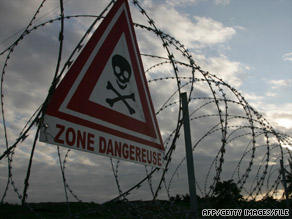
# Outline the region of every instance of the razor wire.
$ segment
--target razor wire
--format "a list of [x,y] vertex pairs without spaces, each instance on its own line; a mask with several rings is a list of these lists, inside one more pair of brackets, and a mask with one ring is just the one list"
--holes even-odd
[[[119,160],[115,165],[110,157],[113,173],[119,194],[117,197],[105,203],[109,203],[118,200],[124,200],[132,191],[141,187],[144,182],[148,182],[153,199],[157,199],[163,183],[169,199],[174,178],[185,161],[185,156],[176,165],[172,173],[169,168],[175,153],[182,126],[181,102],[179,97],[183,89],[189,88],[188,104],[202,102],[195,108],[190,108],[190,121],[194,122],[213,117],[219,120],[196,141],[193,145],[194,154],[204,140],[217,134],[221,142],[219,148],[208,169],[203,185],[196,179],[196,184],[201,194],[206,197],[213,196],[216,184],[221,180],[228,147],[239,139],[250,137],[245,149],[238,162],[230,178],[237,179],[237,186],[246,193],[246,198],[255,200],[262,196],[276,193],[280,183],[281,176],[278,169],[273,169],[276,165],[269,165],[271,158],[275,158],[274,162],[284,158],[292,158],[291,153],[288,149],[283,150],[282,145],[292,145],[292,137],[275,131],[268,121],[247,102],[240,92],[215,75],[203,70],[197,65],[188,49],[176,39],[157,28],[154,21],[142,7],[138,1],[134,0],[133,4],[146,19],[150,26],[139,24],[134,24],[136,28],[149,32],[160,38],[162,46],[167,54],[163,57],[152,54],[141,54],[158,62],[145,70],[146,74],[157,71],[162,67],[171,65],[173,76],[152,78],[148,80],[149,84],[167,81],[175,81],[177,87],[162,104],[155,114],[158,115],[175,106],[177,110],[177,116],[176,126],[164,140],[166,151],[166,168],[162,172],[157,188],[152,184],[153,176],[160,169],[152,167],[150,171],[145,165],[145,177],[123,192],[119,180]],[[0,159],[7,158],[8,175],[7,184],[1,202],[3,203],[10,183],[19,199],[29,206],[25,201],[27,193],[25,189],[22,196],[13,179],[13,159],[14,151],[20,142],[25,141],[29,132],[35,124],[39,125],[42,121],[42,116],[51,96],[65,72],[73,62],[73,57],[82,49],[84,40],[93,29],[97,22],[102,19],[105,13],[115,1],[111,1],[99,16],[93,15],[79,15],[65,16],[63,12],[62,1],[60,1],[61,15],[56,18],[35,26],[32,25],[45,1],[43,1],[27,27],[18,39],[7,49],[0,53],[1,57],[7,53],[1,76],[1,99],[2,121],[6,148]],[[63,35],[62,24],[59,36],[59,42],[60,48],[54,77],[45,102],[36,110],[20,133],[18,138],[13,144],[9,144],[5,119],[3,83],[5,83],[4,76],[8,71],[9,60],[23,39],[34,31],[57,21],[63,23],[65,19],[77,19],[87,17],[95,19],[66,62],[61,70],[59,70],[62,51]],[[70,150],[68,149],[62,164],[61,156],[57,147],[67,204],[68,200],[67,189],[76,200],[81,201],[70,187],[66,179],[65,166]],[[197,84],[209,88],[209,96],[196,96]],[[266,151],[260,162],[255,166],[256,152],[264,147]],[[198,114],[207,108],[216,107],[216,113]],[[180,66],[188,69],[189,76],[183,76],[179,75]],[[240,110],[244,115],[231,114],[232,107]],[[176,60],[175,53],[179,53],[187,60],[183,61]],[[235,120],[249,124],[235,125],[228,125]],[[30,164],[25,181],[25,188],[28,187]],[[35,147],[39,131],[37,128],[34,140],[33,147]],[[256,171],[256,177],[250,179],[252,170]],[[250,188],[245,184],[251,179]],[[243,167],[243,162],[248,163],[248,167]],[[261,145],[257,145],[258,138],[264,138],[259,140]],[[266,183],[266,193],[262,190]],[[33,149],[31,155],[31,163],[33,160]],[[270,142],[272,138],[277,139],[272,143]],[[275,155],[274,150],[281,150]],[[169,180],[165,179],[169,172]],[[239,133],[246,129],[248,132]],[[68,205],[69,213],[71,207]]]

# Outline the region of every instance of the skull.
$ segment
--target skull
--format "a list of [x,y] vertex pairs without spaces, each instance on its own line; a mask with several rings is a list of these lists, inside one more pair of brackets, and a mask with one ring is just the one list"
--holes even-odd
[[114,75],[117,77],[116,81],[119,87],[123,90],[127,87],[127,83],[129,82],[131,75],[131,67],[128,61],[123,57],[119,55],[114,55],[112,58],[112,66],[114,71]]

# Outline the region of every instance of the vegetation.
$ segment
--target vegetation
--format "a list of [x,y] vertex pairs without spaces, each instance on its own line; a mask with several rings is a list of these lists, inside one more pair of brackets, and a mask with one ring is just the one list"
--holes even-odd
[[[79,202],[75,203],[31,203],[24,207],[7,203],[3,204],[0,204],[0,218],[20,218],[24,219],[29,218],[154,218],[192,218],[193,212],[190,208],[190,197],[188,194],[182,195],[177,194],[168,201],[124,201],[120,201],[106,204],[86,203]],[[198,213],[200,217],[202,209],[284,209],[287,207],[285,200],[277,200],[270,197],[266,197],[259,201],[252,200],[248,201],[244,200],[236,184],[231,180],[218,182],[214,189],[214,195],[211,197],[197,197],[198,203]]]
[[214,192],[214,201],[216,204],[217,208],[222,208],[227,205],[228,206],[232,207],[236,207],[239,200],[240,201],[242,198],[242,194],[241,196],[240,191],[236,184],[232,181],[234,180],[227,180],[229,181],[218,182],[215,187]]
[[290,172],[286,171],[288,170],[285,171],[286,173],[287,191],[288,190],[289,197],[292,198],[292,163],[290,159],[289,164],[290,168]]

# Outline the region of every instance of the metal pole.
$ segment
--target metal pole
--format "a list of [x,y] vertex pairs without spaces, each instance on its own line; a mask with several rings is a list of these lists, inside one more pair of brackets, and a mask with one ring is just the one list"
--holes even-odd
[[188,107],[187,94],[185,93],[181,93],[182,105],[183,115],[184,131],[185,143],[186,153],[187,167],[188,175],[189,191],[190,195],[191,209],[195,211],[195,216],[199,215],[198,214],[196,191],[195,176],[193,159],[192,148],[191,135],[190,131],[189,112]]
[[29,185],[29,181],[30,175],[32,164],[34,153],[36,145],[36,142],[38,138],[40,127],[40,125],[38,125],[38,128],[36,132],[33,144],[31,153],[29,163],[28,165],[26,177],[24,183],[24,187],[22,201],[22,205],[23,207],[25,203],[27,198],[27,192]]
[[291,216],[292,212],[291,207],[289,203],[289,196],[287,188],[285,173],[284,164],[283,166],[283,161],[281,158],[280,163],[282,176],[284,189],[286,198],[286,203],[289,210],[289,218],[292,218],[292,214]]

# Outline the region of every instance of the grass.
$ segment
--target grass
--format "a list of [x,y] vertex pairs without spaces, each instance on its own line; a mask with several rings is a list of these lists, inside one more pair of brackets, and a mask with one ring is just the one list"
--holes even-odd
[[[78,202],[62,203],[30,203],[25,206],[10,204],[0,204],[0,219],[12,219],[17,218],[21,219],[40,218],[52,219],[61,218],[84,218],[88,219],[99,218],[165,218],[192,218],[193,214],[193,211],[191,211],[188,196],[178,196],[171,201],[129,201],[122,201],[103,204]],[[239,201],[234,205],[225,200],[226,201],[220,201],[212,199],[206,199],[200,198],[198,201],[198,212],[199,217],[203,209],[233,209],[237,208],[246,209],[286,209],[287,207],[285,200],[276,200],[271,198],[267,198],[260,201]]]
[[191,211],[187,204],[173,204],[167,201],[136,201],[134,202],[117,202],[109,204],[100,205],[95,203],[83,203],[77,202],[69,203],[70,209],[70,214],[69,212],[67,203],[31,203],[24,207],[20,205],[6,204],[0,204],[0,218],[19,218],[23,219],[36,218],[48,218],[46,219],[55,218],[104,218],[154,218],[152,217],[161,218],[184,218],[190,215]]

